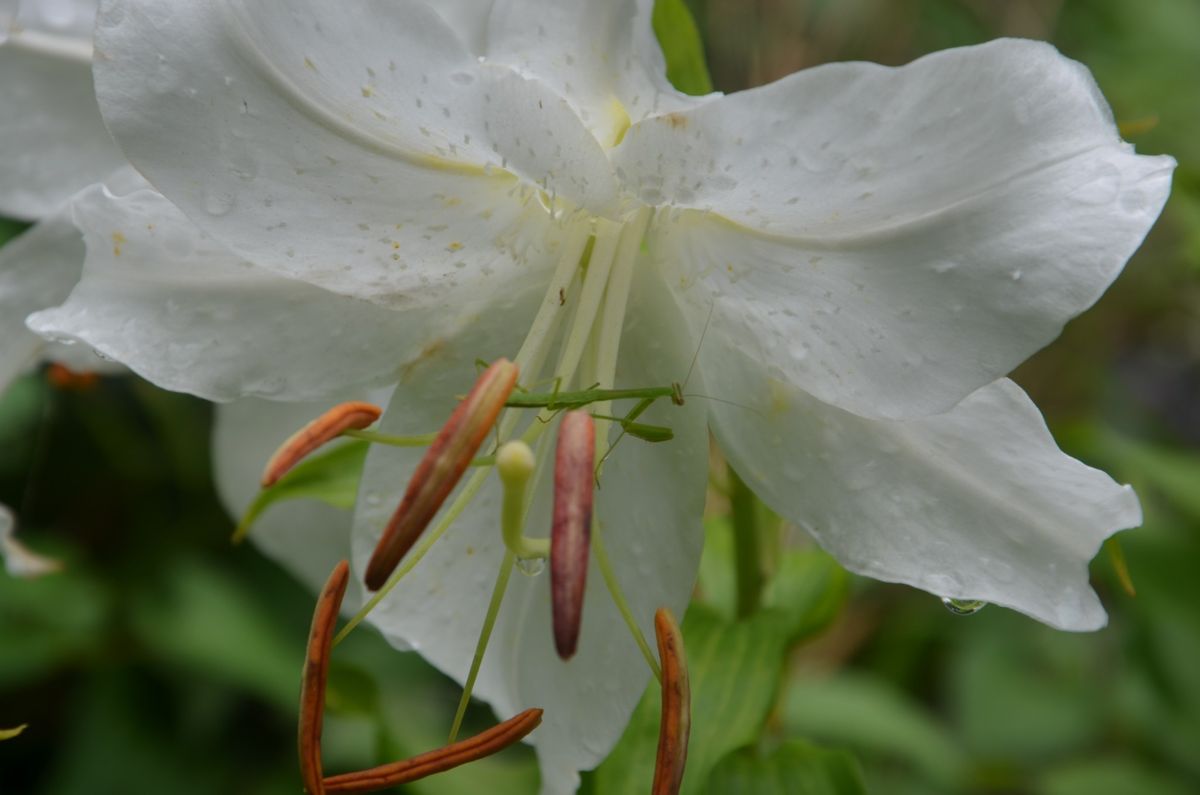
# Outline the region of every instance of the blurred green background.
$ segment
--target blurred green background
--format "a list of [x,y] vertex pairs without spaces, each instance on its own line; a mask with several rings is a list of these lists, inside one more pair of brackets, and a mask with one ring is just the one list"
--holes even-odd
[[[897,65],[929,51],[1010,35],[1046,39],[1091,68],[1129,138],[1144,153],[1172,153],[1180,162],[1167,211],[1125,273],[1095,308],[1017,372],[1067,451],[1138,487],[1146,513],[1145,527],[1119,537],[1138,595],[1124,594],[1107,553],[1093,563],[1094,580],[1112,616],[1108,629],[1088,636],[1059,633],[995,606],[969,617],[953,616],[928,594],[849,577],[785,526],[777,532],[793,548],[768,562],[767,610],[745,621],[733,617],[727,486],[717,467],[700,592],[685,626],[699,687],[690,788],[731,791],[894,794],[1179,795],[1200,792],[1200,298],[1200,6],[1196,0],[1027,0],[697,0],[692,3],[716,88],[733,92],[821,62],[861,58]],[[62,389],[35,372],[0,397],[0,500],[18,512],[24,541],[67,562],[67,573],[28,582],[0,576],[0,727],[30,723],[23,736],[0,744],[0,793],[296,793],[295,696],[313,597],[252,549],[228,546],[231,522],[214,498],[207,449],[212,407],[132,379],[106,379],[90,390]],[[326,740],[327,768],[346,769],[423,751],[442,742],[459,690],[412,655],[395,653],[368,633],[357,633],[334,659]],[[532,792],[537,787],[532,755],[522,748],[408,790],[431,793]],[[654,754],[653,698],[647,698],[611,761],[584,783],[591,792],[647,791],[646,754]],[[707,695],[720,685],[736,688],[741,706],[709,721]],[[493,720],[482,707],[471,716],[478,727]],[[6,223],[0,240],[21,229]]]

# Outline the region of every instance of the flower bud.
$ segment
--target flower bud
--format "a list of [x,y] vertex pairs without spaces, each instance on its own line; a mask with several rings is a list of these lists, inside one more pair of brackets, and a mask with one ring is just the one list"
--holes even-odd
[[418,465],[398,508],[385,528],[367,567],[364,580],[370,590],[377,590],[383,586],[400,561],[417,540],[461,477],[491,429],[516,383],[519,368],[503,357],[496,361],[482,373],[469,393],[452,414]]
[[679,791],[685,769],[690,729],[690,688],[682,633],[671,612],[662,606],[655,614],[655,628],[662,673],[661,683],[662,699],[659,741],[651,795],[676,795]]
[[303,427],[284,442],[267,463],[261,481],[262,488],[268,488],[273,485],[285,474],[316,449],[338,437],[342,432],[349,429],[360,430],[365,429],[380,418],[382,411],[378,406],[363,402],[353,401],[338,404]]
[[594,488],[595,429],[592,417],[584,411],[570,411],[561,420],[556,451],[554,478],[554,500],[551,533],[550,571],[553,627],[556,650],[563,661],[571,658],[576,651],[580,630],[588,564]]

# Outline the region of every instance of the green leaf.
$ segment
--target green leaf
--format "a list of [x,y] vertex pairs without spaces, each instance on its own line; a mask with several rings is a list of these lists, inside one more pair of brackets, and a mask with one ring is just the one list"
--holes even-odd
[[1186,784],[1163,772],[1131,758],[1107,758],[1083,760],[1059,767],[1042,776],[1034,791],[1039,795],[1128,795],[1135,792],[1144,795],[1184,795],[1195,791]]
[[959,739],[979,757],[1035,764],[1094,746],[1103,736],[1103,701],[1094,695],[1095,684],[1104,673],[1093,652],[1080,636],[1054,633],[1025,625],[1022,619],[1012,615],[991,614],[986,618],[997,628],[1007,627],[1009,632],[985,632],[986,626],[978,622],[978,637],[960,645],[947,666],[945,681]]
[[104,586],[89,573],[70,562],[64,574],[33,579],[17,579],[6,576],[0,571],[0,655],[0,686],[10,686],[52,676],[62,667],[81,663],[98,654],[103,645],[105,625],[111,614],[112,601]]
[[849,588],[849,575],[833,558],[819,548],[788,550],[783,556],[778,570],[765,589],[763,603],[765,608],[775,608],[786,620],[790,639],[796,641],[818,633],[831,623],[845,603]]
[[736,615],[736,585],[733,559],[734,553],[731,521],[726,515],[704,519],[705,538],[699,570],[697,587],[700,600],[717,615],[732,621]]
[[276,502],[303,498],[319,500],[337,508],[348,509],[354,506],[363,467],[370,442],[355,440],[340,445],[329,451],[308,459],[298,465],[271,487],[260,492],[242,518],[234,535],[234,541],[240,541],[248,533],[252,525],[265,510]]
[[793,680],[784,699],[783,720],[788,733],[851,746],[856,750],[903,759],[924,772],[931,780],[944,784],[951,784],[962,779],[967,765],[966,757],[951,736],[902,692],[876,680],[844,674],[830,678]]
[[160,657],[200,675],[240,686],[288,712],[294,709],[303,657],[303,637],[284,637],[272,615],[264,609],[255,594],[221,571],[195,562],[179,562],[170,570],[169,591],[145,590],[134,605],[131,621],[133,631],[144,646]]
[[666,61],[668,79],[675,88],[682,92],[693,95],[701,95],[711,93],[713,89],[706,63],[703,45],[698,29],[691,14],[683,0],[656,0],[652,17],[652,24]]
[[[687,768],[681,793],[704,793],[710,771],[728,752],[756,741],[777,695],[787,644],[786,622],[773,611],[762,612],[743,622],[729,622],[704,606],[694,604],[687,614],[683,626],[692,695],[692,716]],[[631,721],[610,757],[595,771],[594,792],[598,795],[619,795],[647,790],[652,782],[661,707],[659,686],[653,680],[635,711]]]
[[709,795],[865,795],[866,791],[861,770],[853,756],[844,751],[823,749],[801,741],[789,741],[765,757],[751,750],[738,751],[725,757],[711,772],[706,791]]

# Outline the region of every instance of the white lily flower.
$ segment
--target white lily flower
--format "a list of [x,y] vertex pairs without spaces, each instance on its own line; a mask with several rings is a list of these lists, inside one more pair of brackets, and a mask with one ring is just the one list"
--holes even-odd
[[86,185],[112,178],[123,181],[125,159],[104,128],[92,87],[90,35],[96,3],[61,0],[57,2],[20,3],[18,9],[0,8],[0,135],[5,154],[0,160],[0,215],[39,223],[0,250],[0,389],[33,364],[49,359],[77,369],[104,369],[104,364],[83,346],[56,346],[25,329],[25,317],[32,312],[62,302],[79,279],[85,250],[66,203],[70,197]]
[[[731,97],[685,98],[667,85],[646,2],[371,2],[107,0],[98,16],[96,86],[106,123],[137,168],[160,190],[97,202],[84,279],[65,306],[33,317],[35,331],[80,339],[168,386],[222,399],[247,394],[303,399],[398,381],[382,430],[399,433],[435,430],[472,378],[471,360],[513,354],[528,385],[549,374],[607,386],[658,386],[685,378],[698,351],[690,389],[721,399],[653,408],[647,417],[676,431],[669,444],[626,443],[608,460],[597,497],[599,527],[644,634],[660,604],[680,614],[692,589],[700,548],[708,427],[745,480],[779,513],[806,528],[851,570],[948,596],[992,600],[1064,629],[1096,629],[1106,617],[1087,580],[1087,563],[1107,535],[1141,522],[1134,493],[1059,451],[1029,399],[1003,376],[1098,298],[1145,236],[1170,190],[1171,158],[1138,156],[1119,139],[1108,108],[1086,69],[1042,43],[1010,40],[934,54],[896,70],[863,63],[822,66]],[[617,739],[648,676],[598,575],[592,572],[577,657],[564,664],[552,652],[547,577],[514,578],[476,688],[504,716],[531,705],[547,709],[534,735],[546,792],[569,792]],[[450,675],[464,680],[501,553],[498,488],[491,480],[371,618],[391,640],[409,643]],[[355,569],[360,572],[419,454],[375,449],[368,460],[353,537]],[[207,250],[231,250],[254,266],[211,265]],[[103,236],[117,230],[129,244],[118,256]],[[582,285],[578,266],[587,240],[595,239]],[[560,364],[541,367],[561,340]]]
[[[153,203],[161,229],[172,234],[173,244],[198,252],[189,262],[207,268],[209,282],[217,282],[215,269],[222,268],[241,277],[221,298],[248,293],[261,275],[229,251],[199,242],[202,236],[134,170],[106,130],[96,102],[91,71],[93,28],[98,0],[26,0],[13,9],[0,4],[0,138],[5,156],[0,159],[0,215],[36,222],[33,226],[0,249],[0,392],[19,375],[42,362],[55,362],[81,372],[126,373],[124,366],[96,355],[92,346],[51,341],[26,329],[26,320],[32,313],[62,304],[79,282],[86,254],[82,230],[91,230],[93,269],[99,250],[118,257],[125,247],[124,239],[115,236],[105,209],[111,205]],[[259,465],[278,439],[271,437],[302,421],[313,405],[246,400],[219,407],[214,437],[215,478],[223,500],[237,515],[253,498],[253,478],[242,483],[241,474]],[[269,554],[317,589],[328,572],[305,578],[306,555],[296,557],[295,534],[305,534],[309,545],[325,542],[340,545],[328,555],[348,555],[349,514],[315,501],[299,500],[270,512],[254,527],[254,540]],[[31,553],[14,537],[15,519],[0,505],[0,547],[10,572],[32,577],[54,570],[54,562]],[[140,248],[134,240],[124,265],[134,268]],[[180,250],[163,251],[170,263],[179,262]],[[161,263],[139,262],[148,270]],[[137,226],[142,235],[154,232]]]

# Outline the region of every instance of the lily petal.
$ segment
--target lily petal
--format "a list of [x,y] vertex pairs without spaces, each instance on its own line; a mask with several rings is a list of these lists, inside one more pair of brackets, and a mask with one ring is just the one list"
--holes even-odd
[[[82,40],[90,39],[99,0],[17,0],[0,7],[0,30],[19,33],[33,31],[71,37]],[[15,16],[10,8],[15,5]]]
[[719,443],[741,476],[775,511],[805,528],[849,570],[877,579],[908,584],[944,597],[982,600],[1008,606],[1062,630],[1094,630],[1107,623],[1104,609],[1089,584],[1087,564],[1107,536],[1141,524],[1141,509],[1133,491],[1060,451],[1033,403],[1017,385],[1005,379],[983,388],[943,415],[904,421],[871,421],[824,404],[771,378],[748,358],[729,357],[719,369],[705,371],[706,384],[739,405],[714,403],[709,416]]
[[[217,407],[213,435],[213,469],[218,494],[232,517],[240,517],[258,493],[258,477],[263,464],[282,440],[313,417],[328,409],[333,403],[285,403],[256,399],[244,399]],[[260,550],[314,591],[318,591],[337,562],[349,557],[351,512],[339,509],[317,500],[303,499],[277,503],[261,516],[251,530],[251,537]],[[343,609],[356,609],[361,602],[362,587],[351,582]]]
[[64,209],[24,233],[0,249],[0,338],[5,342],[0,348],[0,389],[5,388],[12,379],[44,357],[48,342],[25,328],[25,319],[31,312],[60,303],[67,297],[79,278],[84,256],[84,246],[79,232],[71,222],[69,212]]
[[653,245],[654,265],[687,305],[689,323],[698,329],[711,314],[711,327],[700,351],[701,362],[722,357],[721,350],[738,348],[781,379],[825,401],[866,417],[901,418],[927,415],[947,410],[972,391],[1000,377],[1059,334],[1065,321],[1094,302],[1132,254],[1165,198],[1170,171],[1155,159],[1140,158],[1127,162],[1130,190],[1158,193],[1155,205],[1135,217],[1078,206],[1059,189],[1064,183],[1085,180],[1107,166],[1104,162],[1081,174],[1064,165],[1042,175],[1052,184],[1014,183],[1002,201],[1011,204],[1008,212],[991,200],[938,226],[900,237],[867,242],[848,249],[764,235],[689,211],[655,225]]
[[[592,767],[606,755],[619,736],[648,679],[649,670],[619,616],[598,569],[589,572],[578,654],[565,664],[554,651],[548,575],[514,575],[476,685],[476,693],[504,716],[533,703],[545,709],[543,727],[532,738],[541,761],[543,793],[572,793],[578,785],[578,770]],[[674,429],[675,439],[659,446],[626,439],[607,461],[596,496],[598,526],[615,571],[645,637],[652,638],[654,609],[661,604],[681,613],[690,596],[702,543],[700,523],[704,494],[707,440],[700,403],[677,407],[662,401],[643,416]],[[448,532],[373,613],[371,619],[391,641],[406,641],[447,674],[464,681],[503,550],[499,522],[501,491],[493,475]],[[406,482],[420,458],[420,451],[377,448],[370,453],[355,522],[353,559],[361,572],[399,496],[397,486]],[[469,389],[473,373],[466,367],[441,384],[415,383],[399,387],[380,425],[384,433],[410,433],[435,427],[456,395]],[[645,384],[666,376],[656,356],[663,355],[664,344],[651,348],[631,338],[620,361],[617,383]],[[549,529],[551,500],[550,477],[539,482],[526,533],[543,536]]]
[[293,279],[282,278],[242,260],[204,234],[159,194],[146,188],[119,197],[97,186],[74,200],[75,223],[86,232],[87,260],[82,281],[62,306],[32,315],[28,325],[38,333],[82,340],[163,387],[221,401],[247,396],[310,401],[352,390],[391,383],[406,376],[417,364],[442,356],[464,326],[494,326],[532,315],[542,288],[531,281],[513,285],[496,300],[483,284],[464,285],[441,301],[401,312],[336,294]]
[[[4,157],[0,159],[0,215],[32,220],[47,216],[79,189],[102,180],[126,160],[105,130],[92,87],[90,31],[78,30],[92,18],[86,3],[38,4],[28,10],[23,2],[16,29],[0,48],[0,139],[4,139]],[[35,13],[40,4],[49,15]]]
[[560,232],[539,189],[600,210],[616,200],[615,180],[602,150],[563,101],[545,87],[502,67],[479,63],[437,13],[411,0],[382,4],[358,0],[336,4],[287,1],[214,3],[194,0],[164,6],[152,0],[115,0],[103,4],[97,24],[96,88],[107,123],[136,166],[195,223],[257,265],[335,291],[401,309],[444,296],[461,284],[479,284],[494,292],[552,266]]
[[712,306],[712,332],[753,355],[780,378],[831,404],[871,418],[900,418],[938,413],[1004,374],[1057,335],[1066,321],[1092,304],[1123,267],[1158,215],[1169,191],[1173,159],[1137,156],[1118,137],[1107,107],[1086,70],[1042,43],[1005,41],[931,55],[896,70],[868,64],[836,64],[804,71],[764,88],[737,94],[670,118],[651,119],[631,129],[616,156],[624,174],[637,175],[643,199],[709,210],[720,216],[681,213],[660,228],[659,260],[668,281],[689,296],[692,324],[702,324]]
[[497,0],[493,8],[487,39],[487,60],[509,65],[550,85],[559,95],[566,98],[598,140],[607,146],[616,145],[630,124],[651,115],[696,107],[706,100],[687,96],[672,88],[666,78],[666,64],[651,25],[654,0],[561,0],[552,4],[530,0]]

